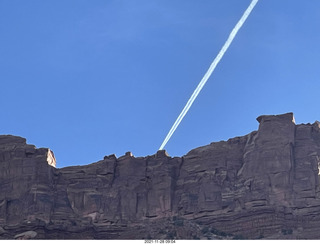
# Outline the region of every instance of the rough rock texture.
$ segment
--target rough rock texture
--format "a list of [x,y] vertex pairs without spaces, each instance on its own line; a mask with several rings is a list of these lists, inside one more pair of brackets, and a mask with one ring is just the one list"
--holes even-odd
[[24,138],[12,136],[0,136],[0,239],[171,239],[257,239],[320,239],[320,199],[319,176],[320,154],[320,123],[296,125],[292,113],[258,117],[259,129],[245,136],[215,143],[192,150],[186,156],[170,158],[163,150],[151,156],[136,158],[129,152],[119,158],[111,155],[98,162],[84,166],[76,166],[57,169],[53,153],[48,149],[37,149],[31,145],[27,145]]

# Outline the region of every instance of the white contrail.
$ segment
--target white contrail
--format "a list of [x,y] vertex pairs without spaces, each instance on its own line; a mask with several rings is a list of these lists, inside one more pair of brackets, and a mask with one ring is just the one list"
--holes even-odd
[[180,123],[192,105],[198,95],[215,69],[217,65],[220,61],[224,54],[227,50],[235,37],[237,33],[244,23],[257,3],[259,1],[257,0],[252,0],[252,1],[247,9],[230,34],[227,40],[214,60],[207,71],[195,90],[189,99],[187,103],[178,117],[158,150],[162,150],[165,146]]

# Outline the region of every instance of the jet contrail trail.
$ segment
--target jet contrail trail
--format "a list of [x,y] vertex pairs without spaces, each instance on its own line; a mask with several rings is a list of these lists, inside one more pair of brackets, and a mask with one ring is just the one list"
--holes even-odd
[[169,140],[180,123],[190,108],[200,92],[213,72],[227,50],[235,37],[237,33],[244,23],[257,3],[259,1],[257,0],[252,0],[252,1],[249,6],[244,13],[241,18],[233,29],[229,36],[227,40],[214,60],[207,71],[195,90],[189,99],[187,103],[178,117],[160,147],[159,150],[163,150],[163,149]]

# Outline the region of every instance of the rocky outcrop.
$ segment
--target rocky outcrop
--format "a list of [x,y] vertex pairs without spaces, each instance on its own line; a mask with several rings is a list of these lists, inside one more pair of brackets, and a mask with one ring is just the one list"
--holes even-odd
[[320,221],[319,167],[320,161],[320,123],[296,125],[292,113],[282,115],[270,116],[266,115],[258,117],[259,129],[247,135],[197,148],[182,157],[169,157],[165,151],[158,151],[155,155],[135,158],[130,152],[119,158],[114,155],[107,156],[101,161],[85,166],[75,166],[57,169],[53,153],[48,149],[37,149],[31,145],[27,145],[24,138],[12,136],[0,136],[0,239],[177,239],[236,239],[241,238],[254,239],[258,238],[271,239],[320,239],[319,225]]

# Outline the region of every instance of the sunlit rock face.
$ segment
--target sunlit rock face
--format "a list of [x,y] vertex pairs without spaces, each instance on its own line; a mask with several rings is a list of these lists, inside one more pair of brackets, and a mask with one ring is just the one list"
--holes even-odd
[[292,113],[280,115],[265,115],[257,117],[259,129],[247,135],[215,143],[192,150],[183,157],[171,157],[164,151],[159,151],[154,155],[136,158],[129,152],[118,158],[114,155],[107,156],[101,161],[85,166],[75,166],[58,169],[52,151],[26,144],[25,138],[5,135],[0,137],[0,239],[191,239],[257,239],[320,239],[320,196],[319,191],[320,139],[320,122],[296,125]]

